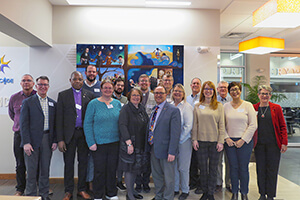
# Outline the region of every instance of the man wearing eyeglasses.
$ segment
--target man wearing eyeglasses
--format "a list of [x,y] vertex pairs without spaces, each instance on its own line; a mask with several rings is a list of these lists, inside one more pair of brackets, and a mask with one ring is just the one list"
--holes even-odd
[[166,99],[169,104],[172,100],[171,99],[172,88],[173,89],[174,80],[172,76],[173,75],[167,74],[165,74],[162,79],[162,83],[164,87],[166,90],[166,95],[167,93]]
[[174,200],[175,175],[175,164],[174,160],[178,153],[178,149],[179,141],[181,130],[181,119],[180,110],[176,107],[166,102],[167,90],[162,86],[158,86],[154,91],[154,96],[156,103],[156,105],[151,114],[150,118],[149,127],[149,131],[147,135],[147,142],[146,151],[151,152],[151,163],[152,175],[155,187],[155,194],[154,200],[163,200],[161,199]]
[[[217,176],[217,183],[216,190],[218,191],[222,191],[223,178],[223,156],[224,154],[225,166],[225,186],[227,190],[231,192],[231,185],[230,176],[229,163],[226,155],[224,149],[221,153],[221,154],[218,167]],[[217,100],[223,104],[223,105],[228,102],[232,101],[232,99],[230,95],[228,95],[228,83],[225,81],[220,81],[218,84],[217,91],[218,93]]]
[[20,127],[19,122],[22,103],[23,100],[37,93],[34,89],[33,91],[34,83],[33,77],[29,74],[26,74],[22,76],[22,78],[20,84],[22,88],[22,90],[12,95],[9,101],[9,107],[8,112],[10,117],[13,121],[14,123],[12,129],[14,132],[14,144],[13,146],[14,154],[16,162],[16,180],[17,182],[15,195],[18,196],[22,196],[24,193],[26,185],[26,169],[24,159],[24,154],[23,147],[20,147],[21,143]]
[[[49,87],[49,79],[45,76],[41,76],[36,79],[36,85],[37,93],[23,101],[20,118],[21,144],[24,150],[24,158],[27,171],[26,184],[26,196],[37,196],[38,193],[44,200],[49,200],[49,177],[50,163],[52,155],[52,151],[56,150],[57,146],[57,142],[55,128],[54,126],[55,122],[56,102],[47,96],[47,94]],[[37,173],[39,173],[38,180],[37,179]]]
[[69,200],[73,197],[74,183],[74,163],[76,151],[77,149],[78,169],[78,174],[77,195],[82,197],[84,199],[91,199],[91,196],[87,193],[86,180],[87,172],[88,154],[89,150],[86,141],[83,129],[83,123],[87,106],[88,104],[94,97],[93,93],[92,93],[87,90],[83,89],[83,77],[81,73],[77,71],[73,71],[71,75],[69,80],[72,87],[59,93],[58,95],[57,106],[56,125],[58,145],[59,151],[63,152],[64,162],[65,163],[64,170],[64,178],[65,194],[62,200]]

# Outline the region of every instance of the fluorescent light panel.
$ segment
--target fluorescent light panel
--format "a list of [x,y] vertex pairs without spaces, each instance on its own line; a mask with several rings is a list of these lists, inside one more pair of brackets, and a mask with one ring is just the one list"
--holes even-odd
[[233,60],[242,56],[244,54],[238,53],[236,54],[230,54],[230,60]]
[[250,54],[256,54],[260,55],[267,54],[273,52],[279,51],[281,50],[285,50],[283,49],[274,48],[264,47],[258,47],[251,49],[242,51],[243,53]]
[[191,2],[183,1],[146,1],[145,3],[149,5],[163,5],[168,6],[166,5],[177,6],[190,6],[191,4]]

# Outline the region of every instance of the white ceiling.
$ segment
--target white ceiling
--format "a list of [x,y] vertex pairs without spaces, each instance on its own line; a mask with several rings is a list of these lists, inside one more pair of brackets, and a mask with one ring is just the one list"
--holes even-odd
[[[252,12],[269,0],[188,0],[192,2],[191,6],[188,7],[184,6],[180,8],[199,9],[220,9],[220,26],[221,50],[237,50],[239,42],[258,36],[278,37],[285,39],[285,43],[286,49],[282,52],[295,53],[300,53],[300,27],[292,29],[274,28],[256,28],[252,27]],[[93,3],[99,2],[103,6],[146,7],[145,0],[88,0]],[[69,5],[66,0],[48,0],[54,5]],[[87,0],[68,0],[68,1],[72,1],[76,2],[80,1],[87,2]],[[167,1],[188,1],[186,0],[164,0]],[[225,37],[229,35],[233,35],[230,37]],[[243,36],[237,38],[238,35]],[[172,6],[174,7],[178,8],[178,6]],[[84,5],[83,3],[78,5]],[[239,32],[240,34],[234,34]]]

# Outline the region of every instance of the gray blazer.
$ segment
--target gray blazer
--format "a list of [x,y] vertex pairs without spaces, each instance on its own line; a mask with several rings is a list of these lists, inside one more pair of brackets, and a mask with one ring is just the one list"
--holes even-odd
[[[176,156],[178,152],[178,147],[180,138],[181,128],[181,121],[180,110],[176,107],[166,102],[158,118],[157,120],[156,118],[156,123],[153,134],[153,143],[152,147],[150,146],[148,142],[147,141],[146,151],[150,151],[151,148],[154,148],[154,153],[156,158],[161,159],[166,159],[168,158],[168,154],[174,155]],[[151,113],[150,122],[151,123],[152,114]],[[147,135],[148,140],[148,136],[149,132]]]

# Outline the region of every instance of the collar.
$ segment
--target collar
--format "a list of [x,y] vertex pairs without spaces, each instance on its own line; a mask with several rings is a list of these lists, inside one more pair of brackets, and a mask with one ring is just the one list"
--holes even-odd
[[93,83],[90,85],[88,84],[86,80],[84,80],[85,85],[89,87],[93,87],[97,82],[96,78],[94,82],[95,83]]
[[120,100],[123,96],[121,93],[121,96],[119,97],[118,98],[115,94],[115,92],[113,92],[113,97],[116,99]]
[[72,87],[73,92],[79,93],[80,91],[81,93],[82,88],[81,88],[78,90],[76,90],[76,89]]
[[156,106],[160,107],[158,108],[163,108],[165,104],[167,101],[166,100],[160,104],[156,104]]
[[29,96],[25,95],[26,94],[22,91],[24,90],[21,90],[21,95],[23,95],[27,97],[31,96],[37,93],[35,90],[32,90],[32,91]]
[[199,93],[197,93],[194,97],[192,93],[191,96],[193,98],[194,98],[200,95],[200,91]]
[[37,92],[36,94],[39,100],[46,100],[47,99],[47,95],[45,98],[42,98]]

